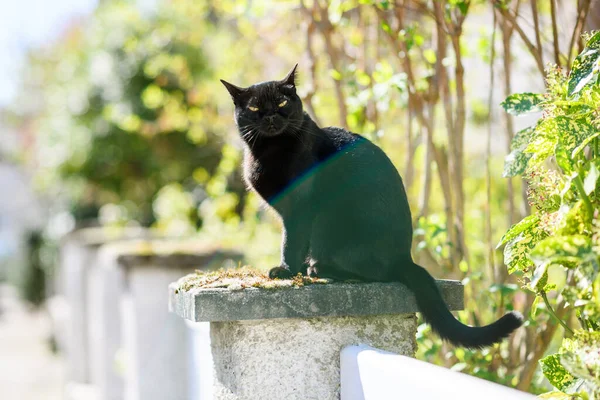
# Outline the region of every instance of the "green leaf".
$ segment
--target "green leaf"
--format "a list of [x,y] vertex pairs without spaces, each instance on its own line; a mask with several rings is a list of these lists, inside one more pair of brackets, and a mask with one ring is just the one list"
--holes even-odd
[[572,400],[581,399],[581,397],[574,397],[571,395],[558,391],[552,391],[554,392],[550,392],[542,394],[537,397],[539,399],[564,400]]
[[391,33],[392,31],[392,29],[387,22],[383,21],[381,23],[381,28],[387,33]]
[[524,151],[533,155],[528,164],[530,167],[538,165],[542,163],[547,159],[556,154],[556,148],[560,136],[557,122],[555,118],[541,119],[535,129],[535,134],[532,138]]
[[554,354],[545,357],[539,361],[543,373],[550,383],[559,390],[566,393],[573,393],[577,391],[576,389],[580,386],[581,382],[568,372],[562,364],[561,361],[561,356],[558,354]]
[[587,195],[591,193],[595,190],[597,181],[600,174],[595,164],[596,163],[592,163],[589,171],[584,180],[584,190]]
[[500,248],[501,246],[514,239],[520,234],[535,224],[536,226],[539,221],[539,217],[534,214],[526,217],[519,222],[513,225],[503,236],[498,244],[497,243],[496,249]]
[[576,269],[574,274],[574,278],[576,285],[577,289],[581,292],[579,297],[585,297],[585,293],[591,289],[593,284],[595,280],[598,275],[599,269],[598,259],[596,257],[590,256],[587,260],[579,265]]
[[[561,211],[564,209],[558,228],[555,233],[561,236],[580,235],[584,234],[585,236],[588,229],[589,216],[583,200],[579,200],[574,203],[572,203],[570,207],[565,205],[561,206]],[[563,199],[563,202],[566,201],[566,195]]]
[[555,152],[555,157],[557,165],[560,167],[564,175],[570,176],[574,174],[575,168],[575,160],[571,157],[570,153],[565,146],[560,144],[561,143],[556,143]]
[[534,265],[529,256],[529,254],[532,249],[539,240],[541,230],[532,226],[507,243],[504,249],[504,261],[508,268],[508,272],[511,274],[517,271],[526,272]]
[[577,155],[591,140],[600,135],[600,131],[596,130],[585,118],[571,118],[567,116],[559,116],[553,119],[556,124],[556,132],[559,139],[558,144],[563,147],[567,152],[571,153],[571,157],[575,158]]
[[537,293],[541,292],[544,288],[548,281],[548,276],[547,269],[550,263],[546,262],[542,262],[544,263],[539,264],[534,271],[530,282],[527,286],[533,291]]
[[342,79],[342,74],[338,71],[334,69],[330,69],[329,74],[330,72],[330,75],[333,79],[338,81]]
[[582,101],[570,100],[552,100],[552,105],[557,107],[558,110],[562,111],[561,114],[566,114],[572,117],[586,116],[584,115],[591,113],[594,109],[593,107]]
[[582,89],[591,83],[595,83],[600,67],[600,31],[594,34],[588,41],[583,51],[574,60],[568,82],[568,92],[569,96],[579,93]]
[[494,284],[490,286],[489,291],[490,293],[494,293],[499,292],[504,296],[514,293],[519,290],[519,286],[515,284]]
[[574,377],[581,380],[579,387],[575,388],[570,387],[563,392],[569,393],[569,390],[578,391],[584,391],[592,395],[590,398],[598,398],[593,395],[600,395],[600,332],[592,332],[578,331],[572,339],[564,339],[560,351],[560,362],[564,369]]
[[428,62],[431,64],[435,64],[437,57],[436,52],[432,49],[427,49],[423,51],[423,56],[427,62]]
[[535,132],[535,127],[529,127],[516,133],[511,143],[511,152],[506,156],[504,166],[503,177],[512,177],[520,175],[525,171],[529,160],[532,156],[532,154],[524,152]]
[[458,8],[463,16],[467,14],[470,3],[469,1],[461,0],[450,0],[449,3],[451,5]]
[[390,5],[390,2],[386,0],[384,1],[380,1],[379,4],[383,10],[388,10]]
[[573,235],[569,236],[555,236],[549,237],[539,242],[532,251],[530,256],[536,265],[540,265],[546,263],[576,263],[578,264],[587,260],[594,255],[592,248],[590,237],[583,235]]
[[533,112],[537,112],[541,111],[539,104],[543,102],[544,98],[542,94],[526,93],[520,93],[511,95],[504,100],[501,105],[509,114],[520,115]]
[[588,136],[584,138],[580,144],[574,149],[571,156],[574,158],[594,139],[600,135],[600,131],[595,131]]

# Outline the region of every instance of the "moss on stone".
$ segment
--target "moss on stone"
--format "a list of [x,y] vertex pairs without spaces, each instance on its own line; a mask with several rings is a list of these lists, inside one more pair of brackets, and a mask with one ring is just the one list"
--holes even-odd
[[182,291],[187,291],[194,289],[225,288],[231,290],[241,290],[247,288],[255,288],[272,289],[294,287],[300,287],[315,284],[325,284],[330,282],[330,280],[310,277],[299,274],[291,279],[272,279],[264,272],[245,265],[244,267],[233,269],[222,269],[214,271],[197,271],[182,278],[178,282],[178,287],[177,292]]

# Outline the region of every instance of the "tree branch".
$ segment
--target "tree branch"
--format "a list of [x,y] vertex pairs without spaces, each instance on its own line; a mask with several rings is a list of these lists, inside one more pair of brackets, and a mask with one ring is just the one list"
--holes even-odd
[[553,45],[555,62],[558,67],[561,65],[560,60],[560,54],[557,23],[556,10],[556,0],[550,0],[551,10],[552,29],[553,37]]
[[567,49],[567,62],[566,66],[569,71],[571,67],[571,62],[574,51],[575,44],[577,39],[581,36],[585,20],[589,12],[591,0],[581,0],[581,2],[578,1],[578,6],[577,19],[570,41],[569,45]]
[[492,0],[497,9],[503,17],[503,19],[509,23],[517,32],[534,58],[537,66],[540,73],[544,76],[544,67],[543,62],[541,56],[541,48],[537,48],[529,39],[525,33],[516,21],[516,16],[512,14],[510,10],[503,8],[500,4],[500,0]]

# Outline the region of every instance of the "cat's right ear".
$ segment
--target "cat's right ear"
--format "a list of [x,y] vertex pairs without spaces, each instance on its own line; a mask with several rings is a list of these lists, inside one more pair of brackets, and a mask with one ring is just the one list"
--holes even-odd
[[248,90],[245,88],[239,87],[235,85],[225,81],[221,79],[221,82],[226,88],[230,94],[235,104],[235,102]]

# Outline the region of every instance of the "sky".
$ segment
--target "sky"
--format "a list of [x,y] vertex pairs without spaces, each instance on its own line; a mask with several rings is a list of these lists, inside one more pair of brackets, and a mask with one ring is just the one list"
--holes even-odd
[[[100,0],[0,0],[1,9],[0,16],[0,108],[7,105],[14,96],[18,83],[19,72],[23,66],[27,50],[50,43],[61,35],[72,21],[92,13]],[[154,9],[159,0],[130,0],[143,9]]]
[[19,74],[24,62],[27,50],[46,44],[57,39],[73,19],[90,14],[96,6],[98,0],[0,0],[2,4],[2,12],[0,12],[0,107],[4,106],[10,102],[14,95],[18,84]]

